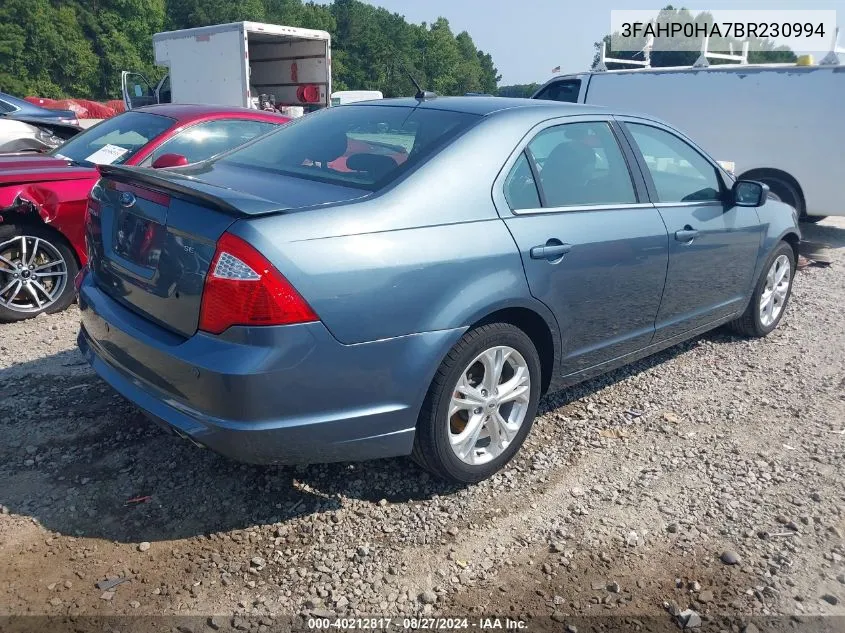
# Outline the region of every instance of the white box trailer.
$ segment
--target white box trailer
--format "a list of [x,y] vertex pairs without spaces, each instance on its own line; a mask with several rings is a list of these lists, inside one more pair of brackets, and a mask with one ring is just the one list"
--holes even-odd
[[532,98],[611,106],[658,117],[687,134],[723,164],[730,163],[737,177],[753,179],[766,183],[774,195],[795,207],[808,222],[830,215],[845,215],[845,202],[841,180],[845,165],[845,69],[828,56],[822,65],[775,64],[761,65],[743,64],[602,71],[594,71],[556,77],[539,88]]
[[155,64],[169,68],[167,75],[155,86],[139,73],[123,71],[122,76],[123,99],[128,109],[159,103],[208,104],[258,108],[260,96],[264,95],[278,107],[304,107],[310,109],[329,106],[331,91],[331,40],[328,32],[294,27],[250,22],[233,23],[158,33],[153,36]]

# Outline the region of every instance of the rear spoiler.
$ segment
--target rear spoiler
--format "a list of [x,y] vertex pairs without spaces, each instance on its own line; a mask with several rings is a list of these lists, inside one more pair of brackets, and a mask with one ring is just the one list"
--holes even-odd
[[[100,175],[123,183],[146,185],[160,191],[165,191],[175,197],[199,204],[236,216],[245,217],[251,214],[242,207],[235,206],[229,201],[211,192],[219,188],[190,177],[170,171],[165,175],[159,171],[148,168],[130,167],[102,164],[97,166]],[[237,196],[240,202],[247,206],[252,202],[266,211],[268,201],[237,191]],[[178,181],[185,180],[188,184],[183,184]]]

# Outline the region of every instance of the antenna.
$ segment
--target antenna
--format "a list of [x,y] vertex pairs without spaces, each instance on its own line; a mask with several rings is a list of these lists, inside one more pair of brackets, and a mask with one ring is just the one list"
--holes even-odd
[[606,43],[602,41],[600,59],[594,70],[598,72],[603,72],[607,71],[606,62],[630,65],[639,66],[646,68],[650,68],[650,57],[654,42],[654,35],[648,35],[645,46],[639,52],[643,53],[644,61],[626,59],[608,58],[606,55]]
[[693,65],[694,68],[710,67],[709,59],[719,59],[733,61],[738,61],[741,65],[748,64],[749,40],[743,41],[742,49],[742,53],[738,55],[733,53],[733,49],[732,42],[729,46],[730,54],[709,52],[709,36],[704,36],[702,43],[700,56]]
[[406,74],[417,90],[415,98],[420,101],[424,101],[436,98],[437,94],[430,91],[425,91],[411,73],[407,69],[405,65],[402,61],[399,61],[400,66],[405,74]]
[[827,55],[819,62],[819,65],[832,65],[836,66],[840,64],[839,54],[845,54],[845,48],[838,46],[839,27],[836,27],[833,37],[831,48]]

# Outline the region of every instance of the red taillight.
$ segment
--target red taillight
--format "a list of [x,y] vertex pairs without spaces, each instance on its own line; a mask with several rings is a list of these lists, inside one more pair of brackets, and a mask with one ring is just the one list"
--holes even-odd
[[255,249],[240,238],[225,232],[217,242],[215,254],[206,277],[201,305],[199,329],[214,334],[219,334],[234,325],[254,326],[271,325],[285,325],[317,321],[318,317],[304,299],[270,262]]

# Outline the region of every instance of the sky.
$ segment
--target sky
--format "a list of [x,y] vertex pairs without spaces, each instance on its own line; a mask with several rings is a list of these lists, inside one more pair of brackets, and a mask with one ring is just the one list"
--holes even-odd
[[[468,31],[477,47],[491,54],[502,77],[501,85],[547,81],[552,75],[552,69],[561,65],[561,73],[585,71],[591,67],[594,50],[593,44],[610,31],[610,10],[654,8],[655,12],[670,3],[677,7],[687,6],[695,13],[702,10],[735,9],[762,9],[773,10],[820,9],[837,10],[837,22],[840,28],[840,46],[845,47],[845,0],[808,1],[804,0],[744,0],[705,0],[695,3],[662,1],[651,3],[638,0],[421,0],[364,0],[403,15],[412,23],[431,22],[441,16],[449,20],[453,32]],[[815,54],[817,62],[824,55]]]

